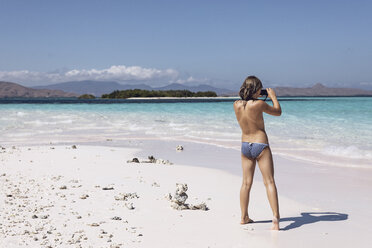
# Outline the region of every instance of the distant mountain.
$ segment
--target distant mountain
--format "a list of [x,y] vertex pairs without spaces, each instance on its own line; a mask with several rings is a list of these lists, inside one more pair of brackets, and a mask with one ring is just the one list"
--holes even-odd
[[309,88],[302,88],[282,87],[278,87],[274,88],[275,92],[276,92],[277,96],[372,96],[372,91],[370,90],[366,90],[350,88],[329,88],[319,83],[318,83],[313,86]]
[[91,94],[99,97],[103,94],[107,94],[112,92],[116,90],[139,89],[146,90],[189,90],[193,92],[202,91],[213,91],[217,93],[217,95],[225,95],[234,93],[234,91],[214,87],[207,85],[189,86],[181,84],[174,83],[166,86],[154,88],[145,84],[121,84],[117,82],[109,81],[74,81],[72,82],[66,82],[49,85],[41,86],[37,86],[31,87],[37,89],[46,89],[61,90],[69,92],[73,92],[80,95],[85,94]]
[[15,83],[9,82],[0,81],[0,98],[9,97],[77,97],[78,95],[74,93],[68,93],[61,90],[38,89],[34,89],[25,87],[21,85]]

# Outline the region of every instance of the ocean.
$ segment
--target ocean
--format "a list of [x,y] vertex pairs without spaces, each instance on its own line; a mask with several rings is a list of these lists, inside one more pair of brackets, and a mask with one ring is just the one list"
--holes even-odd
[[[0,99],[0,145],[24,145],[75,142],[96,142],[108,139],[123,140],[130,138],[141,138],[188,141],[207,143],[238,150],[240,146],[240,129],[236,120],[232,104],[235,99],[218,98],[214,99],[204,99],[132,100],[128,99],[120,100],[108,100],[101,99],[91,100],[69,99],[9,99]],[[372,168],[372,97],[279,97],[282,108],[282,115],[277,117],[264,114],[265,126],[273,153],[296,159],[302,159],[328,165]]]

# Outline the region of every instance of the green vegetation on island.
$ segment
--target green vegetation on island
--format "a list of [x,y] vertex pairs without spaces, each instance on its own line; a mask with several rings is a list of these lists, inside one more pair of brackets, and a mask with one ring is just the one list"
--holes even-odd
[[93,99],[97,98],[93,95],[89,94],[85,94],[81,95],[77,98],[82,99]]
[[192,92],[188,90],[167,90],[163,91],[159,90],[150,90],[132,89],[130,90],[120,90],[122,91],[116,90],[109,94],[104,94],[103,93],[102,98],[116,99],[122,99],[134,97],[217,97],[216,93],[212,91],[198,92]]

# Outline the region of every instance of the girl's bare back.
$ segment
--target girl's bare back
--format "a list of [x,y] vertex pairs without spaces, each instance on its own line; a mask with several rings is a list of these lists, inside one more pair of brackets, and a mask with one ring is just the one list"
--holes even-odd
[[263,116],[263,108],[266,103],[261,100],[251,100],[247,101],[241,100],[237,100],[239,101],[235,101],[234,106],[236,117],[242,131],[242,142],[247,142],[268,143],[268,139],[265,130]]

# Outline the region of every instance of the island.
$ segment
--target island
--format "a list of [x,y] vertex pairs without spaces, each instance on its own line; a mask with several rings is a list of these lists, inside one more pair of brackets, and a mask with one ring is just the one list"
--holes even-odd
[[138,97],[144,98],[151,97],[217,97],[217,96],[216,92],[211,91],[207,91],[203,92],[202,91],[194,92],[187,90],[152,90],[130,89],[128,90],[116,90],[109,94],[104,94],[100,97],[102,98],[115,99],[125,99],[129,98]]
[[81,95],[77,98],[82,99],[95,99],[96,97],[94,95],[90,94],[85,94]]

